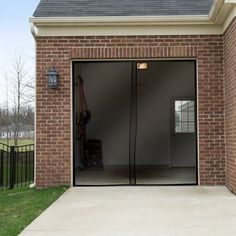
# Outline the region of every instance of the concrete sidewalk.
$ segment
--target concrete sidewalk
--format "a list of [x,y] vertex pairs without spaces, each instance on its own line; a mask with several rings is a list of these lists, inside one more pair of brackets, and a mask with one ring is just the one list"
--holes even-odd
[[23,236],[65,236],[69,235],[86,236],[196,236],[236,236],[236,197],[232,194],[224,187],[189,187],[181,186],[179,187],[116,187],[86,188],[71,188],[20,234]]

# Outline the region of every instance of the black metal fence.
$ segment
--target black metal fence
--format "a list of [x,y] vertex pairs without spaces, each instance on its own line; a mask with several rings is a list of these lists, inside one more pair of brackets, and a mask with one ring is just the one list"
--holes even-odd
[[34,182],[34,145],[32,144],[19,146],[15,147],[6,145],[7,144],[0,143],[0,190],[8,189],[12,189],[18,187],[26,186]]

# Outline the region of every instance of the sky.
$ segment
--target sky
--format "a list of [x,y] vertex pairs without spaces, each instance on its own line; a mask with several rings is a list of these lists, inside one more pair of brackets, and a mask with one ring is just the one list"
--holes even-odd
[[33,13],[37,6],[40,0],[0,0],[0,8],[1,12],[0,17],[0,106],[4,104],[6,96],[5,95],[6,91],[5,87],[5,78],[4,74],[10,71],[12,67],[12,61],[16,54],[22,54],[25,62],[27,71],[33,76],[35,72],[35,46],[34,39],[30,31],[29,17],[33,15]]

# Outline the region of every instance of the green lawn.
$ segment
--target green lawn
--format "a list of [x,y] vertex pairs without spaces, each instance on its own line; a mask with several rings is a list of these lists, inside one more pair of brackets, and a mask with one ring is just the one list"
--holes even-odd
[[[18,142],[18,146],[23,145],[34,144],[34,140],[30,139],[19,139]],[[7,144],[7,140],[5,139],[0,139],[0,143],[2,143]],[[9,140],[9,146],[14,145],[14,140],[10,139],[12,140]]]
[[60,196],[67,190],[67,187],[54,187],[51,188],[40,190],[26,188],[22,188],[13,190],[0,191],[0,236],[16,236],[49,206]]

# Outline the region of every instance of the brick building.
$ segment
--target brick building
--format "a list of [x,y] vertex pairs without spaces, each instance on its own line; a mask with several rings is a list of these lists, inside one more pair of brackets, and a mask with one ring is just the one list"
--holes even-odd
[[[186,184],[203,185],[227,185],[230,190],[236,193],[236,104],[235,93],[236,73],[235,69],[236,55],[236,0],[214,0],[183,1],[169,0],[145,1],[135,0],[109,1],[41,0],[32,18],[30,18],[32,32],[36,42],[36,186],[41,187],[65,184],[75,186],[86,185],[180,185]],[[51,83],[50,68],[57,76],[58,84]],[[187,104],[192,104],[188,108],[182,109]]]

